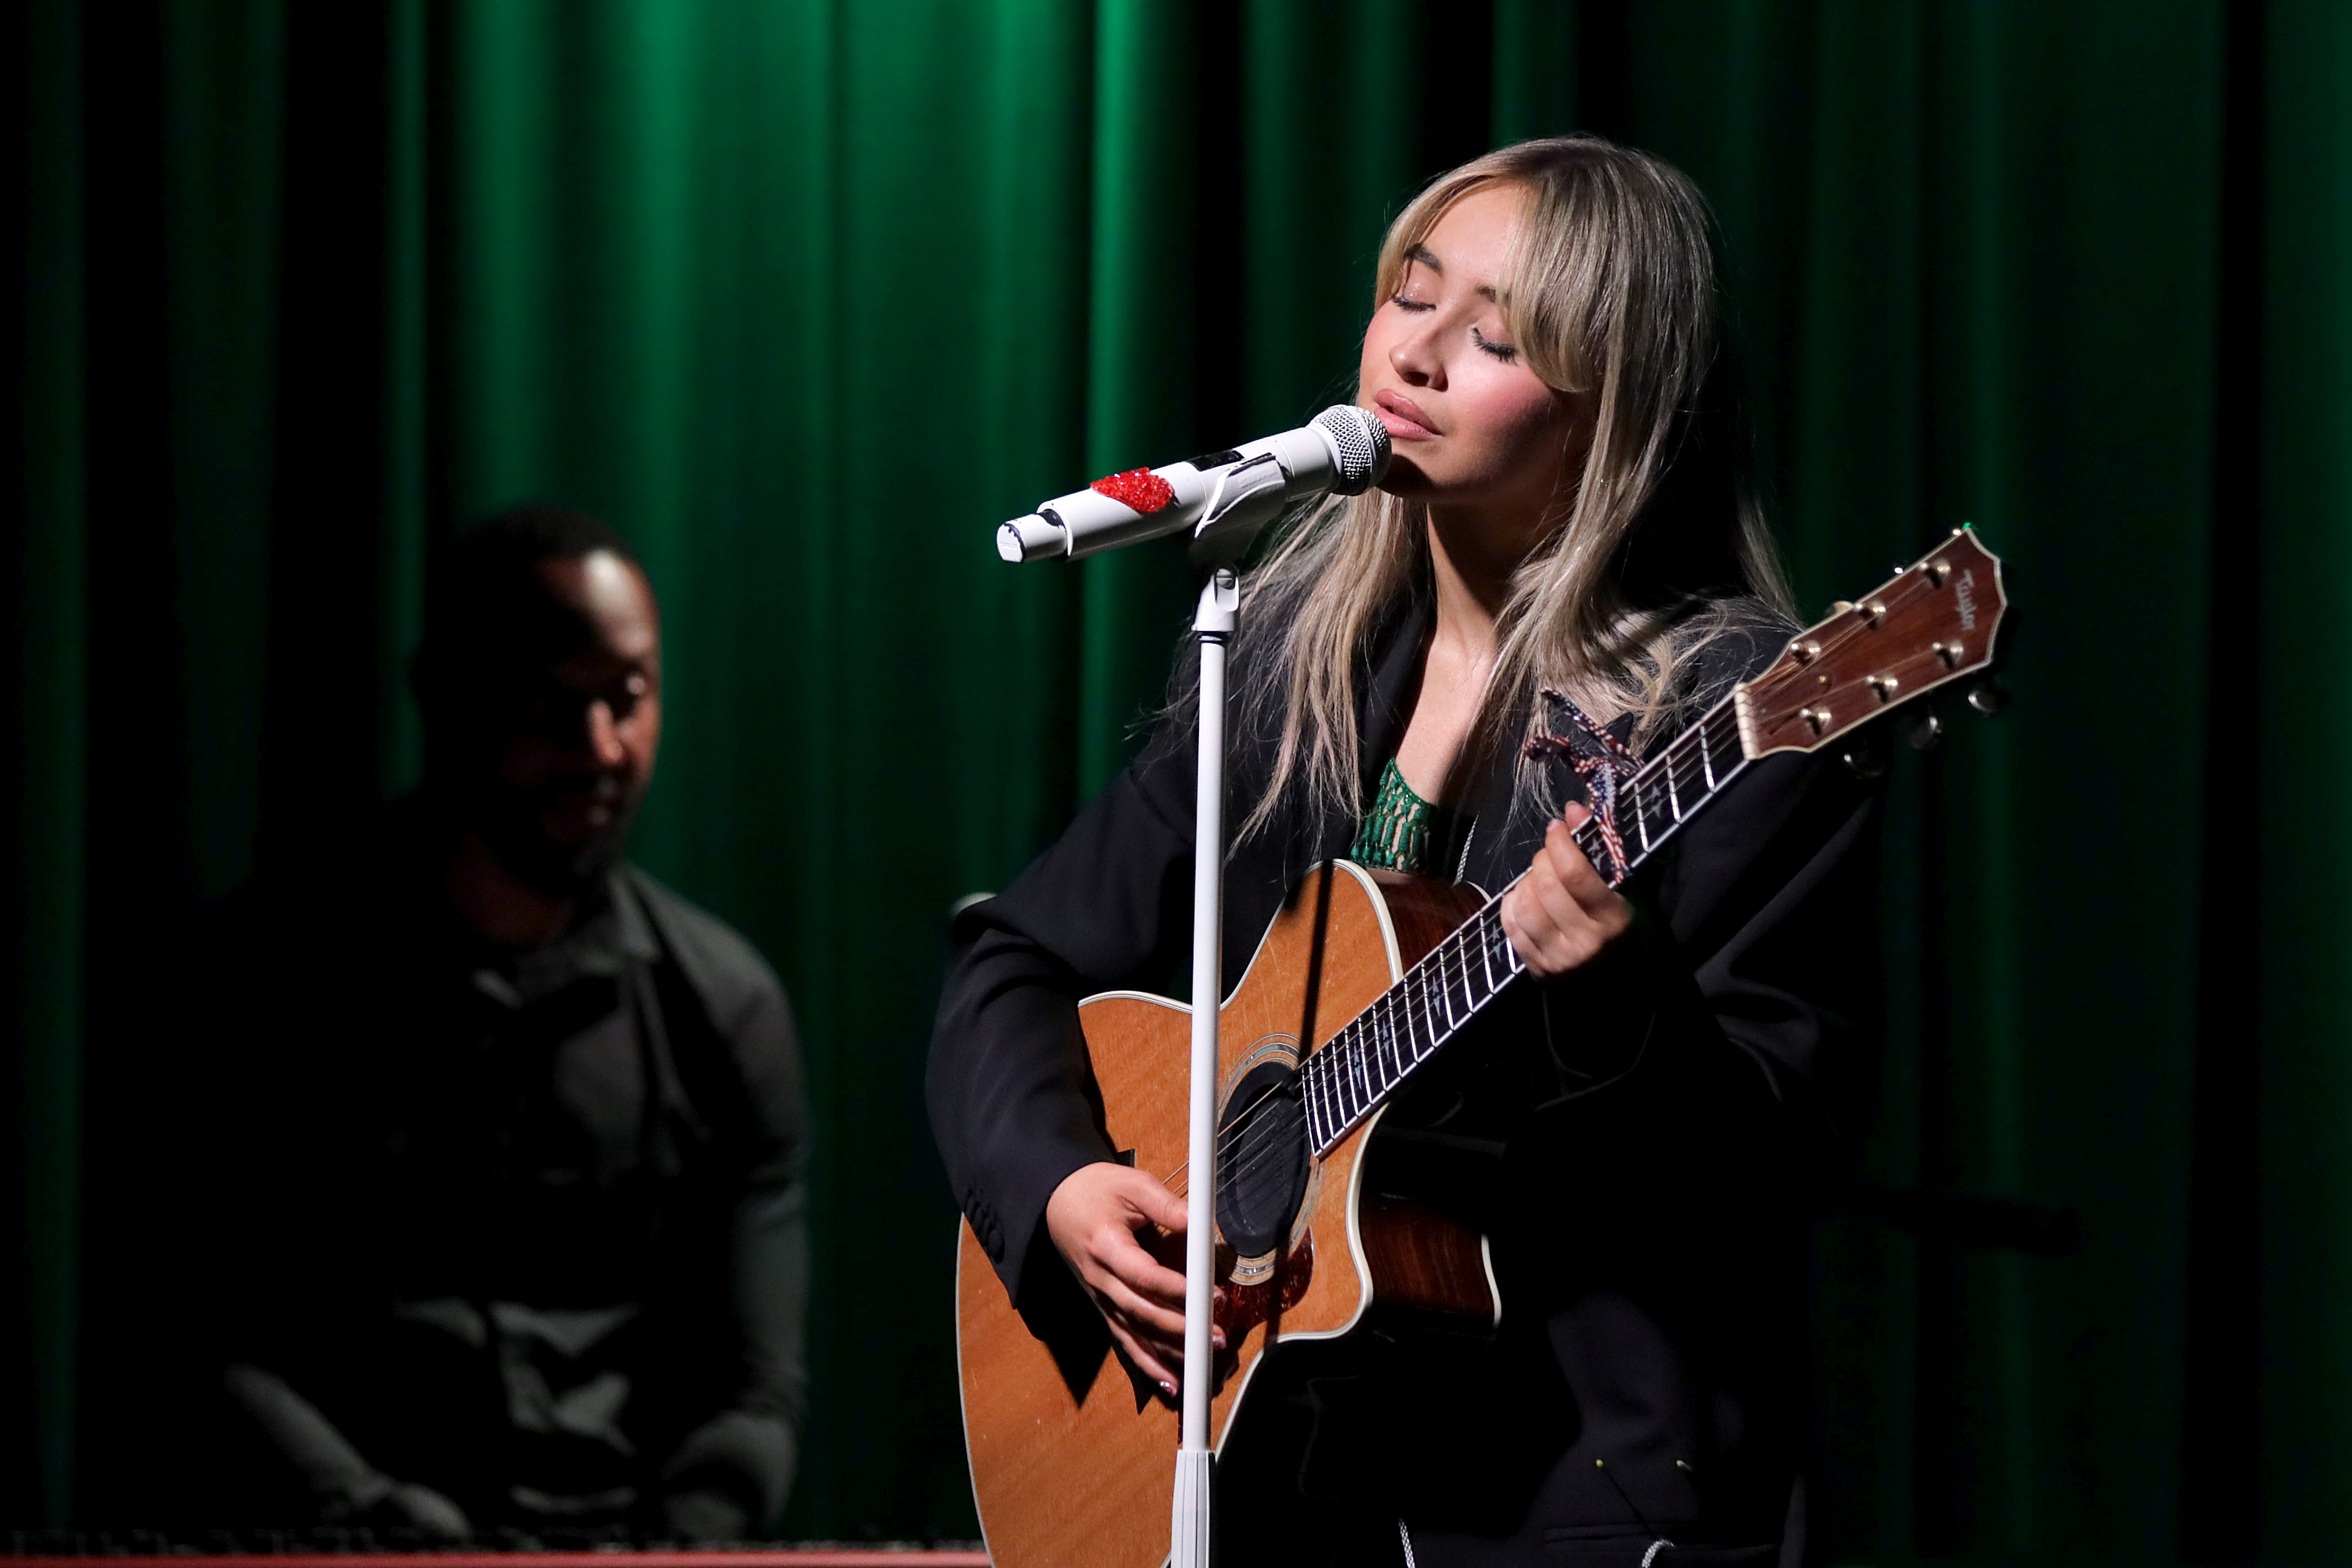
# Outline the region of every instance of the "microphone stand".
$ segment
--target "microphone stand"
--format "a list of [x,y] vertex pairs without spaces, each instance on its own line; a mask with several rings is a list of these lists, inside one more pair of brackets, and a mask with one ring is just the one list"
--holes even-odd
[[1186,1250],[1185,1334],[1169,1568],[1207,1568],[1211,1561],[1213,1463],[1209,1425],[1216,1376],[1213,1344],[1217,1095],[1219,1075],[1226,742],[1225,685],[1228,647],[1237,630],[1240,601],[1237,564],[1254,536],[1280,510],[1280,471],[1270,456],[1236,468],[1219,483],[1194,533],[1193,559],[1211,568],[1198,601],[1192,627],[1199,651]]
[[1199,646],[1199,673],[1187,1208],[1185,1322],[1180,1437],[1172,1502],[1171,1568],[1208,1568],[1210,1554],[1213,1464],[1209,1427],[1214,1380],[1213,1333],[1216,1104],[1220,1037],[1226,656],[1238,621],[1239,580],[1232,565],[1217,565],[1202,589],[1192,626]]
[[[1327,487],[1351,478],[1354,495],[1379,477],[1388,460],[1387,433],[1369,414],[1350,407],[1326,410],[1307,431],[1268,439],[1252,457],[1216,465],[1192,534],[1192,560],[1207,570],[1192,624],[1199,652],[1186,1242],[1184,1347],[1168,1568],[1208,1568],[1212,1553],[1213,1454],[1210,1428],[1217,1371],[1213,1348],[1217,1102],[1220,1071],[1227,654],[1240,619],[1239,562],[1258,530],[1279,516],[1290,479],[1289,463],[1329,464]],[[999,529],[998,553],[1009,561],[1092,553],[1160,534],[1116,487],[1106,482],[1098,493],[1074,493]],[[1191,464],[1167,469],[1191,485],[1199,476]]]

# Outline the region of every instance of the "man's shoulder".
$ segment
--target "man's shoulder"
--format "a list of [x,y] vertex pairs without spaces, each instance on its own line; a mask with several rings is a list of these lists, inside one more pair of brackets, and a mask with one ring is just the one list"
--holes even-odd
[[806,1115],[797,1033],[788,1001],[774,971],[750,941],[732,926],[633,864],[624,862],[615,872],[616,882],[653,927],[669,975],[683,982],[693,1000],[680,997],[667,981],[657,982],[659,990],[700,1019],[668,1018],[673,1053],[690,1099],[723,1130],[748,1140],[755,1164],[782,1158],[775,1170],[790,1170],[804,1132]]
[[616,872],[655,926],[662,946],[709,1005],[715,1019],[724,1020],[766,995],[783,1000],[782,988],[772,966],[750,940],[731,925],[632,862],[624,862]]

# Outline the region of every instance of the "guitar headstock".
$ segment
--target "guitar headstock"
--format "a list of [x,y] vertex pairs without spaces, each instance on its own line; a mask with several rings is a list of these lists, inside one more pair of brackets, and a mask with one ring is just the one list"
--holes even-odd
[[1751,759],[1780,751],[1815,751],[1896,706],[1987,668],[1994,655],[2006,602],[2000,561],[1964,528],[1889,581],[1796,636],[1771,667],[1734,690],[1741,747]]

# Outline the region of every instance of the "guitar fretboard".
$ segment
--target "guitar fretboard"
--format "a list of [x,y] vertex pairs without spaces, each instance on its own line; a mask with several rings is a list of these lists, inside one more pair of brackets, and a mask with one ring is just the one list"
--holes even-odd
[[[1502,929],[1499,894],[1410,968],[1396,983],[1307,1059],[1298,1077],[1315,1155],[1324,1155],[1451,1040],[1526,967]],[[1612,823],[1591,818],[1573,831],[1580,849],[1612,886],[1621,883],[1746,766],[1732,696],[1727,695],[1618,785]]]

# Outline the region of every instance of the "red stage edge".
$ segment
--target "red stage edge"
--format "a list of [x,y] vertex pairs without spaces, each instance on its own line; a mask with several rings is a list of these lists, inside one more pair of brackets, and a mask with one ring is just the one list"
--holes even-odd
[[820,1548],[808,1550],[677,1552],[617,1550],[606,1552],[488,1552],[241,1554],[174,1553],[0,1557],[6,1568],[97,1568],[102,1564],[184,1563],[189,1568],[991,1568],[990,1558],[983,1552]]

